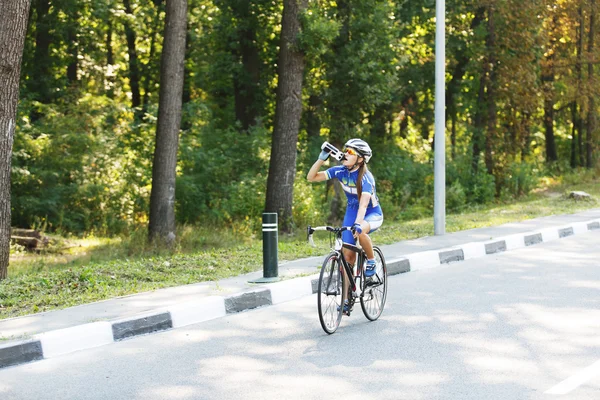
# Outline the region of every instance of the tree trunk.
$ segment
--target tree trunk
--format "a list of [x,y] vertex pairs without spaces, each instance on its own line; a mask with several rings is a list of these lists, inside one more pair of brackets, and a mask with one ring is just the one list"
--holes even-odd
[[283,232],[292,232],[292,216],[293,188],[296,170],[296,163],[297,141],[302,110],[302,83],[304,67],[304,54],[297,49],[297,37],[300,32],[300,23],[299,19],[302,11],[307,5],[307,0],[284,0],[279,58],[278,65],[278,84],[276,98],[276,106],[269,172],[267,184],[266,203],[265,208],[266,212],[278,212],[280,225]]
[[[193,82],[194,79],[193,74],[193,68],[190,67],[189,62],[186,61],[184,68],[184,78],[182,98],[182,105],[183,109],[186,109],[186,105],[191,102],[192,98]],[[186,48],[185,59],[188,60],[191,58],[192,42],[192,38],[190,32],[189,20],[186,35]],[[190,113],[185,113],[182,115],[181,130],[186,131],[192,128],[192,119]]]
[[109,19],[107,23],[108,26],[106,36],[106,60],[107,66],[108,76],[106,76],[107,86],[106,94],[110,99],[114,99],[114,95],[115,75],[113,71],[113,65],[115,64],[112,44],[113,28],[112,21],[109,15]]
[[236,118],[241,124],[243,131],[247,131],[249,127],[255,124],[258,116],[260,107],[257,103],[259,95],[260,73],[261,62],[259,50],[256,41],[256,33],[255,29],[258,24],[255,14],[252,9],[252,1],[246,0],[235,1],[232,8],[235,16],[238,21],[237,33],[239,48],[234,51],[234,56],[241,61],[241,68],[234,75],[234,93]]
[[78,40],[79,12],[77,4],[71,4],[68,11],[67,34],[67,44],[69,60],[66,73],[69,86],[72,86],[76,84],[78,79]]
[[[136,33],[127,19],[124,25],[128,50],[129,62],[129,80],[132,99],[132,107],[135,108],[141,106],[140,83],[140,70],[136,46]],[[135,18],[130,4],[130,0],[123,0],[125,11],[131,18]]]
[[577,104],[574,100],[570,105],[571,109],[572,129],[572,135],[571,133],[572,138],[571,142],[570,163],[571,168],[575,169],[578,165],[576,140],[577,134],[577,123],[578,125],[577,118]]
[[[544,119],[543,119],[545,130],[545,139],[546,161],[548,163],[552,163],[558,160],[558,158],[555,141],[554,128],[554,78],[553,65],[549,65],[546,72],[542,72],[542,83],[544,87]],[[553,63],[553,59],[548,62]]]
[[451,132],[450,136],[451,148],[451,159],[453,162],[456,158],[456,141],[457,133],[456,129],[457,121],[457,114],[455,110],[451,113]]
[[527,112],[523,116],[523,121],[522,123],[524,128],[523,131],[524,131],[523,146],[521,150],[521,161],[526,162],[528,157],[531,152],[531,113]]
[[577,89],[575,97],[575,101],[579,109],[576,120],[577,136],[572,139],[577,141],[576,143],[578,166],[583,166],[583,144],[582,140],[583,130],[583,111],[579,97],[582,91],[583,78],[582,67],[584,24],[583,9],[581,5],[578,7],[579,27],[577,33],[577,39],[578,43],[576,49],[576,69]]
[[471,162],[472,170],[475,175],[478,172],[482,141],[485,121],[483,108],[485,104],[485,92],[488,70],[488,63],[484,63],[481,76],[479,80],[478,100],[475,106],[476,107],[474,121],[473,133],[471,141],[472,143],[472,158]]
[[[42,103],[49,103],[52,98],[49,83],[51,79],[50,73],[51,69],[50,46],[52,39],[50,32],[51,23],[49,14],[50,8],[50,0],[34,0],[34,5],[36,14],[35,27],[35,48],[32,72],[32,76],[28,83],[28,91],[34,94],[34,98]],[[38,119],[38,115],[32,115],[33,120]]]
[[0,0],[0,12],[2,19],[0,26],[0,280],[7,278],[10,249],[11,225],[11,161],[19,92],[19,82],[21,63],[28,20],[30,0]]
[[587,118],[586,141],[586,168],[594,168],[593,151],[593,140],[596,127],[596,115],[594,91],[592,89],[594,87],[594,67],[592,62],[591,62],[594,49],[595,21],[595,0],[591,0],[590,9],[590,21],[588,43],[588,111]]
[[167,0],[164,41],[161,64],[158,121],[153,166],[152,185],[150,205],[149,238],[153,240],[160,237],[170,244],[175,238],[175,192],[177,157],[179,134],[181,121],[185,52],[186,48],[187,0]]
[[144,93],[142,103],[142,108],[145,115],[146,110],[147,110],[149,99],[154,81],[152,74],[155,65],[154,61],[156,50],[156,42],[161,20],[160,16],[163,8],[163,0],[154,0],[155,7],[155,11],[150,47],[147,63],[143,66]]
[[554,85],[555,79],[555,68],[556,38],[552,33],[557,29],[558,19],[555,14],[552,19],[552,24],[549,30],[551,36],[550,38],[548,55],[542,64],[541,73],[541,83],[544,100],[544,114],[543,119],[545,138],[545,143],[546,163],[549,164],[556,162],[558,160],[558,156],[555,142],[554,127],[554,119],[555,89]]
[[489,56],[489,75],[487,89],[487,132],[485,140],[485,162],[488,173],[493,174],[494,170],[493,145],[495,145],[496,133],[496,89],[497,84],[496,79],[496,69],[497,65],[496,56],[496,43],[495,20],[494,10],[491,5],[488,10],[489,11],[488,20],[488,32],[487,49]]

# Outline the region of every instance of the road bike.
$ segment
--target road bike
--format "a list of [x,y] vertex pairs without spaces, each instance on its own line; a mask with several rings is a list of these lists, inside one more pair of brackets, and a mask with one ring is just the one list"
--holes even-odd
[[[365,278],[366,254],[359,244],[355,245],[342,242],[342,232],[353,229],[349,227],[342,227],[322,226],[314,227],[308,226],[307,230],[308,240],[313,244],[312,236],[315,231],[330,231],[330,244],[332,251],[323,261],[318,283],[318,312],[321,325],[325,332],[332,335],[337,329],[344,314],[350,316],[357,298],[359,299],[365,317],[371,321],[377,320],[383,312],[387,294],[387,268],[383,253],[380,248],[373,246],[376,262],[376,271],[372,277]],[[355,265],[350,265],[344,256],[343,247],[357,253]]]

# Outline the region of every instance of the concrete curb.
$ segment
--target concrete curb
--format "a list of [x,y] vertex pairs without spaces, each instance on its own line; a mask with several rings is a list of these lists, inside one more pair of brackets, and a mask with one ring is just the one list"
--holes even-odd
[[[127,318],[109,321],[100,321],[38,334],[26,340],[10,341],[0,345],[0,368],[8,367],[43,359],[51,358],[76,351],[100,346],[138,336],[199,323],[230,314],[294,300],[317,292],[318,274],[310,276],[292,279],[257,287],[256,289],[228,296],[210,296]],[[548,242],[594,230],[600,229],[600,218],[588,221],[501,237],[485,241],[467,243],[459,246],[409,254],[402,257],[387,260],[388,274],[392,275],[433,268],[446,264]]]

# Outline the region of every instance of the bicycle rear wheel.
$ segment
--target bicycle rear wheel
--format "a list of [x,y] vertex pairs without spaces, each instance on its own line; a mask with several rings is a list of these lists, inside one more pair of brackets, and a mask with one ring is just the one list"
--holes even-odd
[[370,280],[366,280],[363,284],[363,292],[360,298],[361,302],[361,307],[366,318],[372,321],[377,320],[383,311],[385,305],[387,293],[387,268],[382,251],[378,247],[374,247],[374,251],[376,263],[376,272]]
[[331,334],[336,331],[340,323],[343,313],[343,305],[344,297],[342,288],[343,284],[344,276],[341,263],[336,253],[331,253],[325,260],[322,267],[319,279],[318,288],[318,312],[321,325],[325,332]]

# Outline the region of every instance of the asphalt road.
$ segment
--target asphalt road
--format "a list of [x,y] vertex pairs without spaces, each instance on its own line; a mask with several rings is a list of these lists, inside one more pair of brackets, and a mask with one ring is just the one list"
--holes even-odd
[[450,265],[391,277],[386,308],[380,320],[368,323],[358,305],[351,317],[343,319],[339,331],[331,336],[325,334],[319,324],[316,308],[316,296],[308,296],[299,300],[230,316],[188,327],[125,341],[56,358],[0,370],[0,399],[346,399],[382,399],[507,400],[538,399],[599,400],[600,394],[600,231],[593,232],[527,248]]

